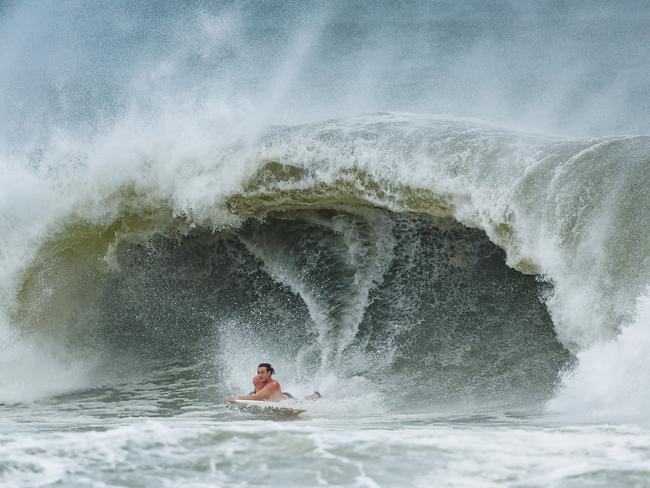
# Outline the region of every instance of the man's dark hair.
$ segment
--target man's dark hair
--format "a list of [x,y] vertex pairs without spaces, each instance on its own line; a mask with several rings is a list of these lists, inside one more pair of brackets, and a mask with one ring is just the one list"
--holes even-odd
[[258,368],[266,368],[270,375],[273,375],[275,372],[274,368],[268,363],[260,363],[258,366]]

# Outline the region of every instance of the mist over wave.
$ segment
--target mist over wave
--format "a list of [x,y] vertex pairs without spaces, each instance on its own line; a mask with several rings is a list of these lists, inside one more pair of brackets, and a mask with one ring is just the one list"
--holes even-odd
[[[647,377],[628,380],[620,398],[594,394],[594,384],[616,385],[648,350],[644,292],[650,275],[649,136],[605,136],[609,133],[647,133],[647,62],[638,48],[646,38],[647,7],[634,12],[576,4],[561,14],[505,2],[496,9],[452,7],[453,29],[435,5],[408,7],[289,3],[283,6],[260,3],[196,7],[96,4],[91,12],[75,2],[42,3],[38,10],[18,1],[2,7],[2,69],[9,74],[0,93],[3,114],[0,153],[0,285],[2,360],[1,401],[27,400],[98,382],[99,371],[116,357],[216,357],[226,368],[224,382],[239,386],[239,371],[262,354],[276,358],[294,388],[306,388],[314,374],[327,371],[348,381],[365,381],[384,396],[422,402],[544,402],[564,387],[548,407],[557,412],[583,411],[606,418],[628,401],[627,419],[645,422]],[[532,59],[517,53],[543,39],[553,39],[550,48]],[[597,27],[605,32],[606,46],[574,35]],[[597,368],[601,358],[621,369]],[[47,380],[43,369],[66,381]],[[525,29],[515,20],[527,17]]]

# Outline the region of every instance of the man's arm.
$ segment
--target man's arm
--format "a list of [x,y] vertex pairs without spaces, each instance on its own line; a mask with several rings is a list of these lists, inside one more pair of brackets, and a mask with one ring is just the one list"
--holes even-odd
[[269,383],[259,391],[253,394],[247,395],[240,395],[231,397],[227,400],[232,403],[236,400],[255,400],[259,401],[266,400],[270,399],[272,397],[276,387],[273,383]]
[[261,392],[256,392],[258,393],[247,395],[241,395],[233,396],[229,398],[229,402],[232,402],[236,400],[264,400],[266,397],[261,396]]

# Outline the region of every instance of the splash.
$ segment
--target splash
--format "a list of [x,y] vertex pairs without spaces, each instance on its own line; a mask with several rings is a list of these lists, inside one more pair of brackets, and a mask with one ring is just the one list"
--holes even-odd
[[647,424],[648,420],[644,414],[650,405],[650,395],[642,385],[650,384],[650,376],[646,367],[647,358],[650,351],[650,341],[648,333],[648,324],[650,324],[650,297],[647,292],[638,299],[633,321],[612,341],[600,342],[577,354],[579,368],[565,374],[561,391],[547,406],[549,413],[581,422],[626,422]]

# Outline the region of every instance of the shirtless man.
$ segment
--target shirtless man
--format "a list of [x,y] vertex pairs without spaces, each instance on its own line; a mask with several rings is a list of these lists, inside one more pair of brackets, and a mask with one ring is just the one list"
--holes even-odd
[[229,402],[233,402],[236,400],[257,400],[280,401],[293,397],[282,393],[280,383],[272,378],[275,371],[269,363],[260,363],[257,369],[257,373],[253,380],[255,391],[248,395],[243,395],[233,396],[228,399]]
[[[257,373],[253,378],[254,391],[247,395],[239,395],[231,397],[227,400],[231,403],[237,400],[255,400],[270,401],[297,400],[294,396],[287,392],[282,392],[281,387],[278,381],[273,379],[272,376],[275,372],[272,366],[268,363],[260,363],[257,369]],[[315,392],[304,397],[303,399],[313,401],[320,399],[321,395],[317,390]]]

